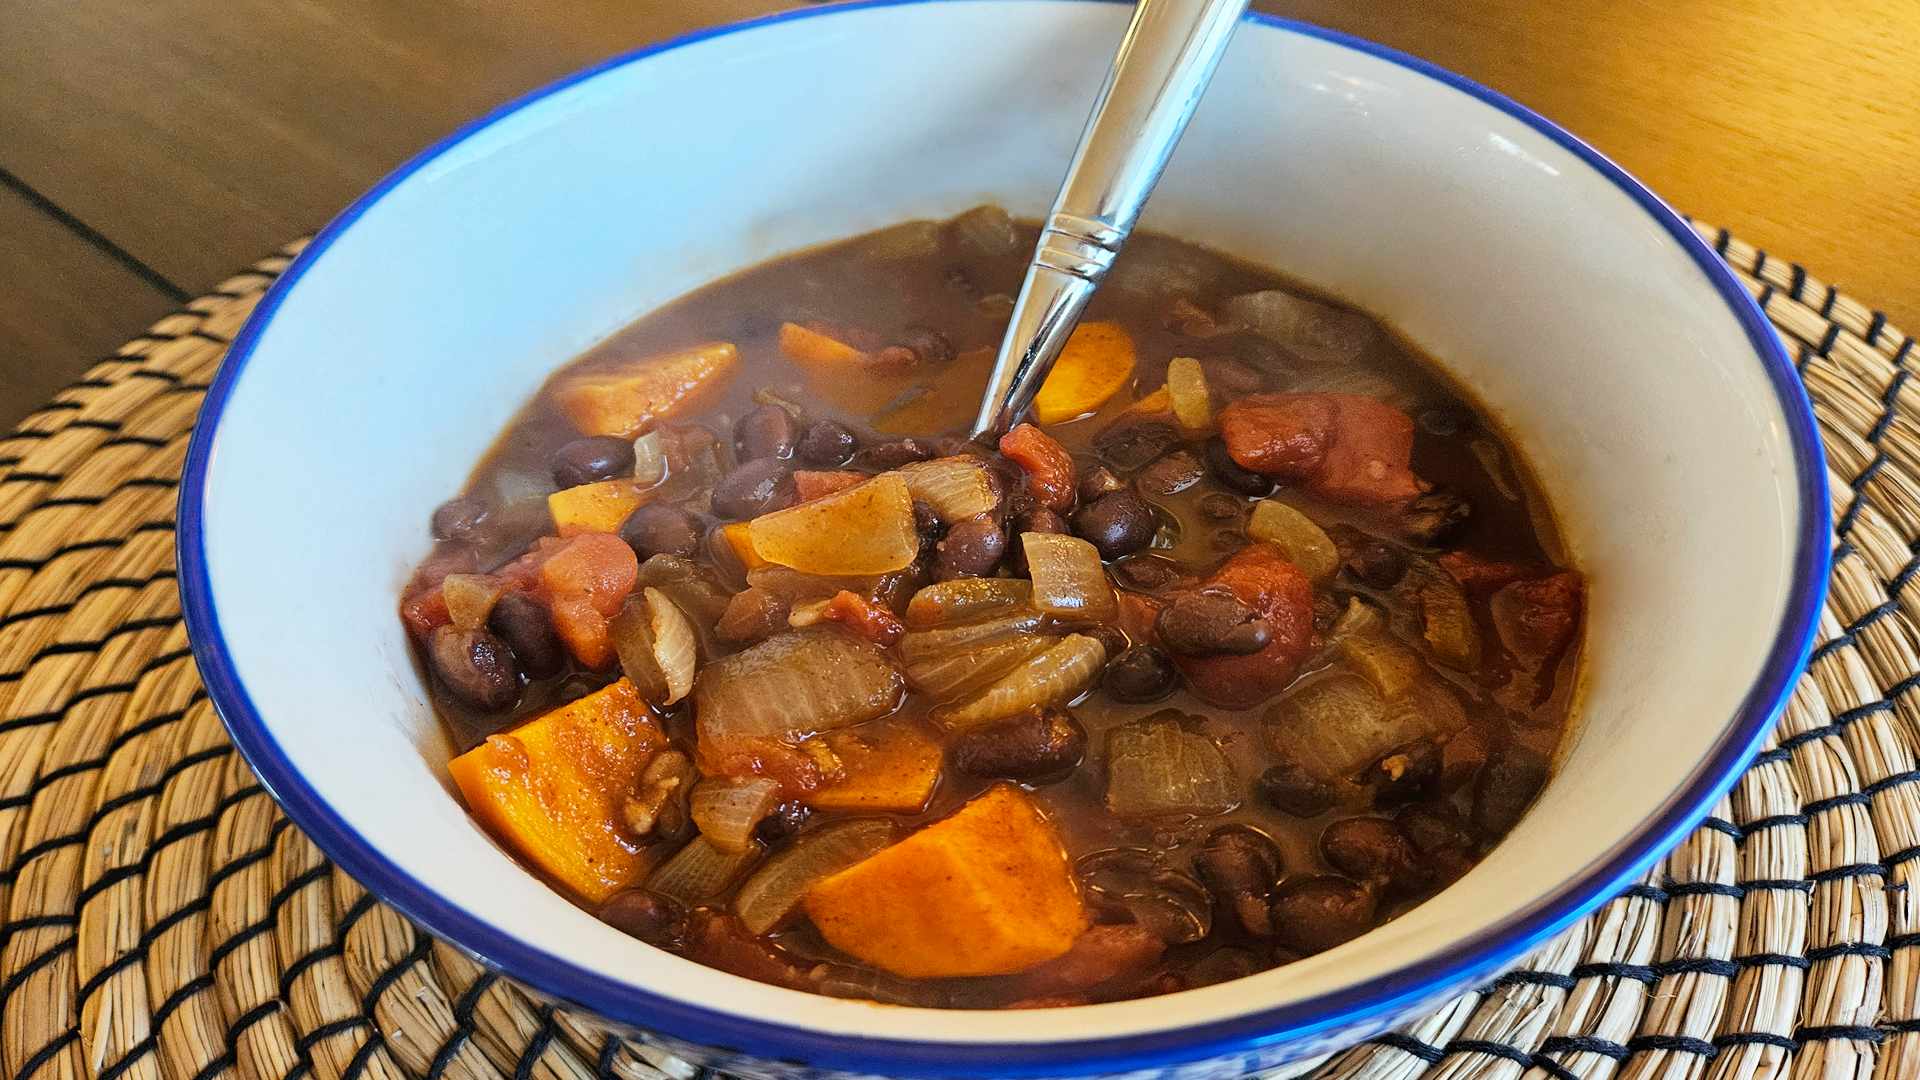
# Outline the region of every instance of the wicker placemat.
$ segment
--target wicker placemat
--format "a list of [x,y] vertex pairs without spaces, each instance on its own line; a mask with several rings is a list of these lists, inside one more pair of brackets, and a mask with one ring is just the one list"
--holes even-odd
[[[496,1080],[690,1080],[702,1070],[611,1033],[592,1017],[552,1008],[419,931],[340,872],[282,815],[230,746],[191,664],[174,582],[174,495],[194,414],[228,342],[297,245],[237,276],[121,349],[0,442],[0,963],[0,1070],[13,1079],[178,1080],[317,1078]],[[1832,470],[1838,548],[1820,646],[1768,748],[1709,820],[1650,876],[1503,978],[1408,1027],[1333,1056],[1314,1075],[1372,1080],[1492,1078],[1907,1077],[1920,1075],[1920,893],[1907,889],[1920,858],[1920,700],[1920,524],[1920,388],[1907,388],[1913,343],[1870,309],[1719,231],[1697,226],[1735,269],[1785,338],[1814,400]]]

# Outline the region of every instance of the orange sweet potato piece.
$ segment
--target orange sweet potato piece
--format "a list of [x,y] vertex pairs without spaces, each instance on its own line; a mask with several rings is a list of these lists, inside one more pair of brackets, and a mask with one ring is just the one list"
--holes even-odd
[[822,772],[834,776],[804,800],[817,809],[861,810],[918,813],[926,807],[936,783],[943,755],[942,745],[911,723],[883,722],[876,725],[832,730],[803,742],[802,750],[831,765]]
[[1044,506],[1057,511],[1065,511],[1072,506],[1075,496],[1076,474],[1071,455],[1056,441],[1032,425],[1023,423],[1015,427],[1000,439],[999,452],[1020,465],[1025,475],[1025,488],[1028,494]]
[[587,532],[564,542],[539,566],[540,580],[548,593],[556,631],[578,660],[598,670],[611,664],[615,654],[606,620],[617,613],[638,578],[638,560],[632,549],[618,537],[606,532]]
[[1230,456],[1244,467],[1298,484],[1335,501],[1387,508],[1400,508],[1426,489],[1409,467],[1414,431],[1413,420],[1400,411],[1366,396],[1346,394],[1258,394],[1230,402],[1219,416],[1219,426]]
[[1164,384],[1159,388],[1136,401],[1124,411],[1123,416],[1165,416],[1172,419],[1172,401],[1170,389]]
[[561,537],[568,538],[587,532],[615,532],[628,515],[651,499],[654,493],[651,487],[629,477],[576,486],[554,492],[548,496],[549,512]]
[[604,688],[543,715],[507,733],[490,736],[483,744],[450,761],[448,768],[474,816],[492,836],[585,900],[598,903],[617,891],[637,884],[645,870],[640,847],[623,831],[621,808],[654,752],[669,745],[666,736],[632,684],[622,678]]
[[1268,623],[1272,637],[1267,647],[1250,655],[1175,659],[1194,693],[1204,701],[1227,708],[1250,708],[1267,699],[1290,683],[1314,649],[1313,602],[1312,587],[1304,572],[1285,558],[1273,544],[1255,543],[1238,552],[1205,581],[1206,586],[1224,586]]
[[868,359],[867,353],[828,335],[799,324],[789,322],[782,325],[779,331],[779,346],[784,355],[811,375],[820,376],[858,378],[865,371]]
[[738,350],[730,343],[709,343],[686,351],[643,360],[612,373],[583,375],[563,383],[555,392],[556,401],[580,431],[587,435],[636,437],[651,429],[656,422],[698,414],[716,405],[739,368]]
[[749,531],[749,522],[742,521],[729,523],[720,527],[720,533],[744,568],[750,570],[767,564],[767,560],[760,557],[754,547]]
[[1014,785],[999,783],[952,815],[817,884],[804,899],[806,911],[826,940],[849,955],[905,977],[953,977],[1019,973],[1067,952],[1089,923],[1080,895],[1056,831],[1028,796]]
[[1135,361],[1135,349],[1131,336],[1116,322],[1102,321],[1082,324],[1075,329],[1034,399],[1035,414],[1040,424],[1051,425],[1073,420],[1095,413],[1131,380]]

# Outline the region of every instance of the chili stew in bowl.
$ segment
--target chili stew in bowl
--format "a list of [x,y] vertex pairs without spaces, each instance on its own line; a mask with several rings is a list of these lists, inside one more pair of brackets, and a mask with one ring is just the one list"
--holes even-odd
[[474,817],[522,863],[617,929],[700,962],[764,982],[843,997],[952,1009],[1057,1006],[1166,993],[1248,975],[1347,942],[1451,884],[1515,825],[1547,778],[1576,682],[1583,581],[1560,563],[1551,515],[1501,430],[1411,345],[1366,315],[1193,244],[1147,233],[1126,250],[1036,399],[1035,417],[989,446],[965,438],[1037,230],[988,205],[943,222],[914,221],[745,270],[654,312],[559,371],[511,426],[461,496],[431,513],[436,543],[399,604],[456,754],[449,768]]

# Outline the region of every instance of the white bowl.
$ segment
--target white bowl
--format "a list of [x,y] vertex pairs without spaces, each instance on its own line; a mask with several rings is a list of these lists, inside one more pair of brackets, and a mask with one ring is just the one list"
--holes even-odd
[[537,989],[637,1027],[683,1055],[759,1076],[814,1070],[913,1076],[1232,1074],[1302,1058],[1377,1032],[1495,973],[1641,874],[1728,789],[1782,702],[1805,655],[1827,577],[1826,476],[1809,410],[1776,339],[1730,274],[1670,210],[1591,149],[1507,100],[1421,62],[1323,30],[1259,16],[1243,24],[1143,223],[1298,276],[1385,317],[1430,351],[1518,434],[1591,588],[1583,693],[1561,770],[1522,825],[1464,880],[1410,913],[1331,952],[1231,983],[1147,1000],[995,1015],[883,1007],[764,986],[657,951],[600,923],[518,867],[451,798],[441,737],[396,615],[396,592],[430,544],[426,523],[548,372],[639,315],[712,279],[779,254],[908,218],[944,216],[988,200],[1037,217],[1048,205],[1130,9],[1076,0],[962,0],[810,9],[702,34],[609,62],[467,126],[387,179],[328,227],[260,304],[209,393],[182,490],[180,552],[187,617],[206,682],[239,747],[294,821],[349,873],[430,930]]

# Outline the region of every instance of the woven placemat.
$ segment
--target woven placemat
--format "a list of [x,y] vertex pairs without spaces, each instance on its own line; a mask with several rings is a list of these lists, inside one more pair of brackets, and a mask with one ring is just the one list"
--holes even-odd
[[[12,1078],[123,1080],[361,1080],[694,1080],[702,1071],[655,1048],[618,1038],[592,1016],[554,1008],[423,933],[341,873],[283,816],[229,744],[190,659],[172,569],[175,489],[200,399],[234,332],[299,248],[294,244],[158,323],[0,441],[0,1071]],[[1914,341],[1829,285],[1710,228],[1695,225],[1737,272],[1786,340],[1814,402],[1832,469],[1836,542],[1832,590],[1815,655],[1769,745],[1712,817],[1643,881],[1497,981],[1402,1029],[1321,1062],[1313,1075],[1344,1080],[1862,1077],[1920,1077],[1920,893],[1907,888],[1920,862],[1920,657],[1920,388],[1907,387]]]

